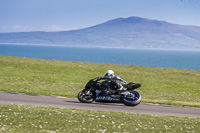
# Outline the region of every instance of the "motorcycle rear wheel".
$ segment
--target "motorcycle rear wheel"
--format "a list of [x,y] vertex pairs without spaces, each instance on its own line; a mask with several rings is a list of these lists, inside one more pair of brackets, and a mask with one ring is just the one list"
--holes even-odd
[[130,95],[125,95],[125,96],[121,98],[122,103],[127,106],[134,106],[138,105],[141,101],[142,99],[141,95],[136,91],[130,91],[131,95],[129,94]]
[[83,103],[92,103],[95,99],[95,97],[93,92],[86,89],[83,90],[78,93],[78,97],[77,95],[79,101]]

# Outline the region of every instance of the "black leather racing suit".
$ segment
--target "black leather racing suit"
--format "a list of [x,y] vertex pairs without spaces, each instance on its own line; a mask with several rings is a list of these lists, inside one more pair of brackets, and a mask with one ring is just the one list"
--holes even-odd
[[98,76],[97,81],[103,80],[107,80],[106,81],[112,89],[118,90],[122,90],[123,89],[126,84],[127,86],[127,82],[120,78],[119,76],[115,75],[113,76],[107,76],[99,77]]

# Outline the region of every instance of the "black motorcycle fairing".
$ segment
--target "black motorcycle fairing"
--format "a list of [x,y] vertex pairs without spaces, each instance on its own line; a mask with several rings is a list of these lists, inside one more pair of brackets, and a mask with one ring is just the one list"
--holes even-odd
[[92,88],[99,89],[101,85],[98,81],[97,83],[96,77],[95,79],[91,79],[85,86],[85,88]]
[[120,97],[112,97],[108,95],[107,96],[103,95],[105,96],[97,96],[95,100],[95,102],[115,102],[113,103],[119,102],[117,103],[121,102],[121,101]]

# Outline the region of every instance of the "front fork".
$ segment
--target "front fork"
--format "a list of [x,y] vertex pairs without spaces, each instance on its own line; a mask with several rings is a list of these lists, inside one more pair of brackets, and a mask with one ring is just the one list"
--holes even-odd
[[94,97],[95,96],[95,92],[93,88],[86,88],[85,91],[85,95],[92,96]]

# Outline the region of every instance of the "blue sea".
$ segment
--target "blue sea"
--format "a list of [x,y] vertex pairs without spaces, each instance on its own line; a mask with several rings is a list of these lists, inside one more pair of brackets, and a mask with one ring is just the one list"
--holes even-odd
[[87,62],[104,63],[111,64],[130,65],[145,66],[149,67],[170,68],[185,69],[196,70],[200,70],[200,51],[186,51],[164,50],[153,50],[131,49],[126,49],[104,48],[94,48],[72,47],[49,46],[20,45],[0,44],[0,55],[14,56],[25,57],[29,57],[43,59],[48,59],[61,60],[70,61]]

